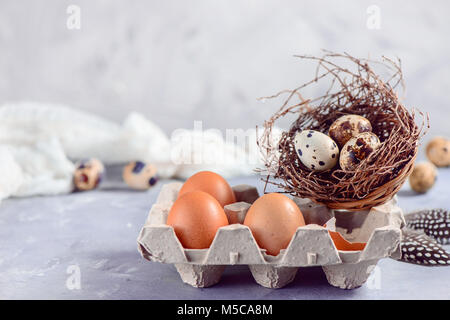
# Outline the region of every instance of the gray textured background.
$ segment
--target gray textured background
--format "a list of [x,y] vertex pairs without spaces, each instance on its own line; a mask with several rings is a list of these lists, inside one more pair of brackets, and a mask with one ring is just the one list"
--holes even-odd
[[[179,127],[192,128],[193,120],[204,120],[204,127],[229,128],[252,127],[268,118],[276,106],[272,101],[262,105],[255,98],[296,86],[312,77],[313,67],[297,61],[292,55],[298,53],[319,54],[321,48],[348,52],[356,56],[397,56],[402,58],[407,87],[407,103],[431,114],[432,126],[428,139],[435,134],[450,135],[450,117],[448,92],[450,87],[450,25],[448,1],[224,1],[116,1],[44,0],[40,1],[0,0],[0,103],[28,100],[49,103],[63,103],[120,122],[130,111],[140,111],[158,124],[168,133]],[[210,289],[194,289],[182,283],[174,270],[169,266],[143,261],[137,252],[135,238],[161,185],[147,192],[139,193],[121,187],[55,197],[40,197],[5,200],[0,209],[0,299],[33,298],[101,299],[152,298],[220,299],[233,298],[299,299],[318,298],[376,299],[405,298],[449,299],[448,269],[417,266],[386,259],[380,262],[382,285],[381,290],[370,290],[366,287],[350,291],[342,291],[329,286],[320,270],[309,269],[299,274],[293,284],[282,290],[267,290],[255,284],[246,268],[229,269],[220,284]],[[399,193],[400,205],[407,211],[428,207],[448,207],[449,170],[442,169],[436,186],[426,195],[416,196],[406,187]],[[82,273],[82,289],[71,291],[66,288],[67,266],[78,265]],[[72,3],[81,7],[81,30],[67,30],[67,8]],[[381,30],[371,30],[366,27],[369,5],[378,5],[381,10]],[[232,184],[246,182],[263,185],[254,177],[231,180]],[[315,96],[318,92],[306,92],[304,96]]]
[[[267,118],[274,110],[275,105],[258,103],[255,98],[298,85],[311,78],[311,68],[291,56],[298,53],[318,54],[321,48],[348,52],[354,55],[377,57],[382,54],[401,57],[406,78],[408,103],[430,113],[433,127],[431,133],[450,136],[450,126],[446,125],[450,117],[448,91],[450,84],[449,2],[445,1],[242,1],[142,1],[73,1],[59,0],[34,1],[0,0],[0,102],[26,100],[66,104],[119,121],[132,110],[140,111],[157,123],[168,133],[179,127],[192,128],[194,119],[202,119],[205,127],[229,128],[238,127],[252,127]],[[81,30],[70,30],[66,28],[67,8],[71,3],[81,7]],[[381,30],[367,29],[367,7],[376,4],[381,10]]]

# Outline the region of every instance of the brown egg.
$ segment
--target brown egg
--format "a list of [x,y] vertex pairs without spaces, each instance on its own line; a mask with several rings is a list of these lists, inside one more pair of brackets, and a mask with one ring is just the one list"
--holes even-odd
[[380,141],[378,137],[374,134],[370,132],[365,132],[351,138],[344,146],[341,151],[340,158],[339,162],[342,169],[350,171],[355,169],[358,165],[380,146]]
[[432,163],[428,162],[424,162],[415,164],[413,171],[409,178],[410,185],[412,189],[418,193],[426,193],[434,184],[436,180],[437,174],[437,169]]
[[350,242],[345,239],[340,233],[332,231],[329,231],[329,233],[337,250],[342,251],[360,251],[365,249],[366,243]]
[[207,193],[200,191],[192,191],[178,198],[174,203],[168,215],[167,224],[173,227],[177,236],[184,248],[193,249],[202,249],[209,248],[214,238],[217,231],[220,227],[228,225],[228,219],[223,209],[216,199]]
[[104,175],[104,166],[98,159],[92,158],[79,161],[75,165],[76,169],[74,173],[74,177],[73,180],[76,190],[80,191],[84,191],[91,190],[97,187],[101,181]]
[[450,141],[442,137],[435,137],[427,144],[426,151],[427,158],[435,165],[438,167],[443,167],[450,166]]
[[357,115],[346,115],[339,118],[333,122],[329,129],[329,136],[341,147],[345,145],[352,137],[356,136],[361,133],[366,132],[372,132],[372,126],[369,120],[361,116]]
[[221,176],[213,172],[209,171],[202,171],[195,174],[185,181],[179,193],[179,197],[186,193],[197,190],[203,191],[209,194],[215,198],[220,204],[223,208],[226,205],[236,202],[235,194],[230,186],[226,180]]
[[244,225],[248,226],[260,248],[266,249],[269,255],[278,255],[281,249],[285,249],[289,244],[298,227],[305,225],[304,217],[296,204],[289,198],[285,195],[278,193],[270,193],[262,196],[255,201],[248,211],[244,221]]

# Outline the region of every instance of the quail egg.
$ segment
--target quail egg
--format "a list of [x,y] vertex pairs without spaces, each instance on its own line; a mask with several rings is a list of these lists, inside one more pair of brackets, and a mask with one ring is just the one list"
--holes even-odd
[[442,137],[435,137],[427,144],[426,151],[427,158],[435,165],[438,167],[443,167],[450,166],[450,141]]
[[92,158],[88,159],[82,160],[76,163],[75,166],[76,167],[73,180],[76,190],[83,191],[90,190],[96,188],[101,181],[103,177],[104,173],[104,166],[98,159]]
[[139,161],[135,161],[130,163],[124,167],[122,176],[127,185],[134,189],[141,190],[146,190],[155,185],[158,180],[157,173],[157,169],[153,165],[149,164]]
[[409,178],[410,185],[413,190],[418,193],[426,193],[435,183],[437,175],[437,171],[436,166],[429,162],[423,162],[415,165],[412,173]]
[[318,131],[312,130],[305,130],[295,134],[294,142],[297,154],[301,162],[308,168],[315,171],[324,171],[333,168],[337,163],[339,156],[339,149],[336,143],[328,136]]
[[353,137],[361,133],[366,132],[372,132],[372,126],[369,120],[361,116],[357,115],[346,115],[339,118],[333,122],[329,129],[329,135],[341,148],[349,140]]
[[353,170],[365,159],[374,151],[379,147],[381,143],[378,137],[374,133],[370,132],[365,132],[351,138],[342,148],[339,161],[340,165],[343,170]]

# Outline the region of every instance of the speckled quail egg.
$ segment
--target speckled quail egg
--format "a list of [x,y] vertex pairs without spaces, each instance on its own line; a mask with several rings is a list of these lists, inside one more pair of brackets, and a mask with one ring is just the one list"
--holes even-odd
[[134,189],[141,190],[146,190],[155,185],[158,180],[157,174],[157,170],[155,166],[140,161],[136,161],[130,163],[124,167],[122,176],[124,181],[126,182],[128,186]]
[[353,137],[361,133],[366,132],[372,132],[372,126],[369,120],[361,116],[357,115],[346,115],[339,118],[333,122],[329,129],[329,136],[341,147],[346,143]]
[[93,158],[81,160],[75,164],[76,169],[75,169],[73,182],[76,190],[83,191],[90,190],[96,188],[101,181],[104,175],[104,166],[98,159]]
[[315,171],[324,171],[333,168],[337,163],[339,156],[339,149],[336,143],[328,136],[318,131],[312,130],[306,130],[296,133],[294,140],[294,142],[297,154],[301,162],[308,168]]
[[365,132],[351,138],[343,147],[341,151],[339,162],[342,169],[351,171],[355,169],[364,159],[368,158],[370,154],[378,148],[381,144],[379,139],[374,133],[370,132]]
[[435,137],[427,144],[426,151],[427,158],[435,165],[438,167],[443,167],[450,166],[450,141],[442,137]]
[[421,163],[415,164],[413,171],[409,178],[410,185],[413,190],[418,193],[426,193],[435,183],[437,175],[437,170],[435,166],[430,162],[423,162]]

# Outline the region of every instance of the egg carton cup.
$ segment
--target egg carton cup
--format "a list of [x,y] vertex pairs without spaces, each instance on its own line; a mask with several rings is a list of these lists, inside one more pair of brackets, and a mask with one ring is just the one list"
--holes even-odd
[[[209,249],[185,249],[179,241],[172,227],[166,224],[168,213],[177,196],[182,184],[175,182],[163,186],[155,204],[151,208],[147,219],[137,239],[138,249],[143,257],[150,261],[173,264],[184,282],[195,287],[209,287],[219,282],[226,265],[248,265],[256,283],[268,288],[281,288],[294,280],[299,267],[321,266],[329,283],[334,286],[345,289],[352,289],[364,284],[379,260],[386,257],[400,258],[401,227],[405,224],[402,210],[397,206],[396,197],[384,204],[366,211],[356,212],[346,212],[330,210],[324,205],[317,204],[309,200],[293,197],[303,214],[307,225],[298,228],[286,249],[281,250],[277,256],[267,255],[265,249],[259,248],[249,228],[242,223],[250,206],[259,196],[256,188],[248,185],[241,185],[233,187],[238,202],[223,207],[231,225],[219,228]],[[339,231],[346,240],[353,242],[367,242],[363,251],[342,251],[337,249],[328,231]]]

